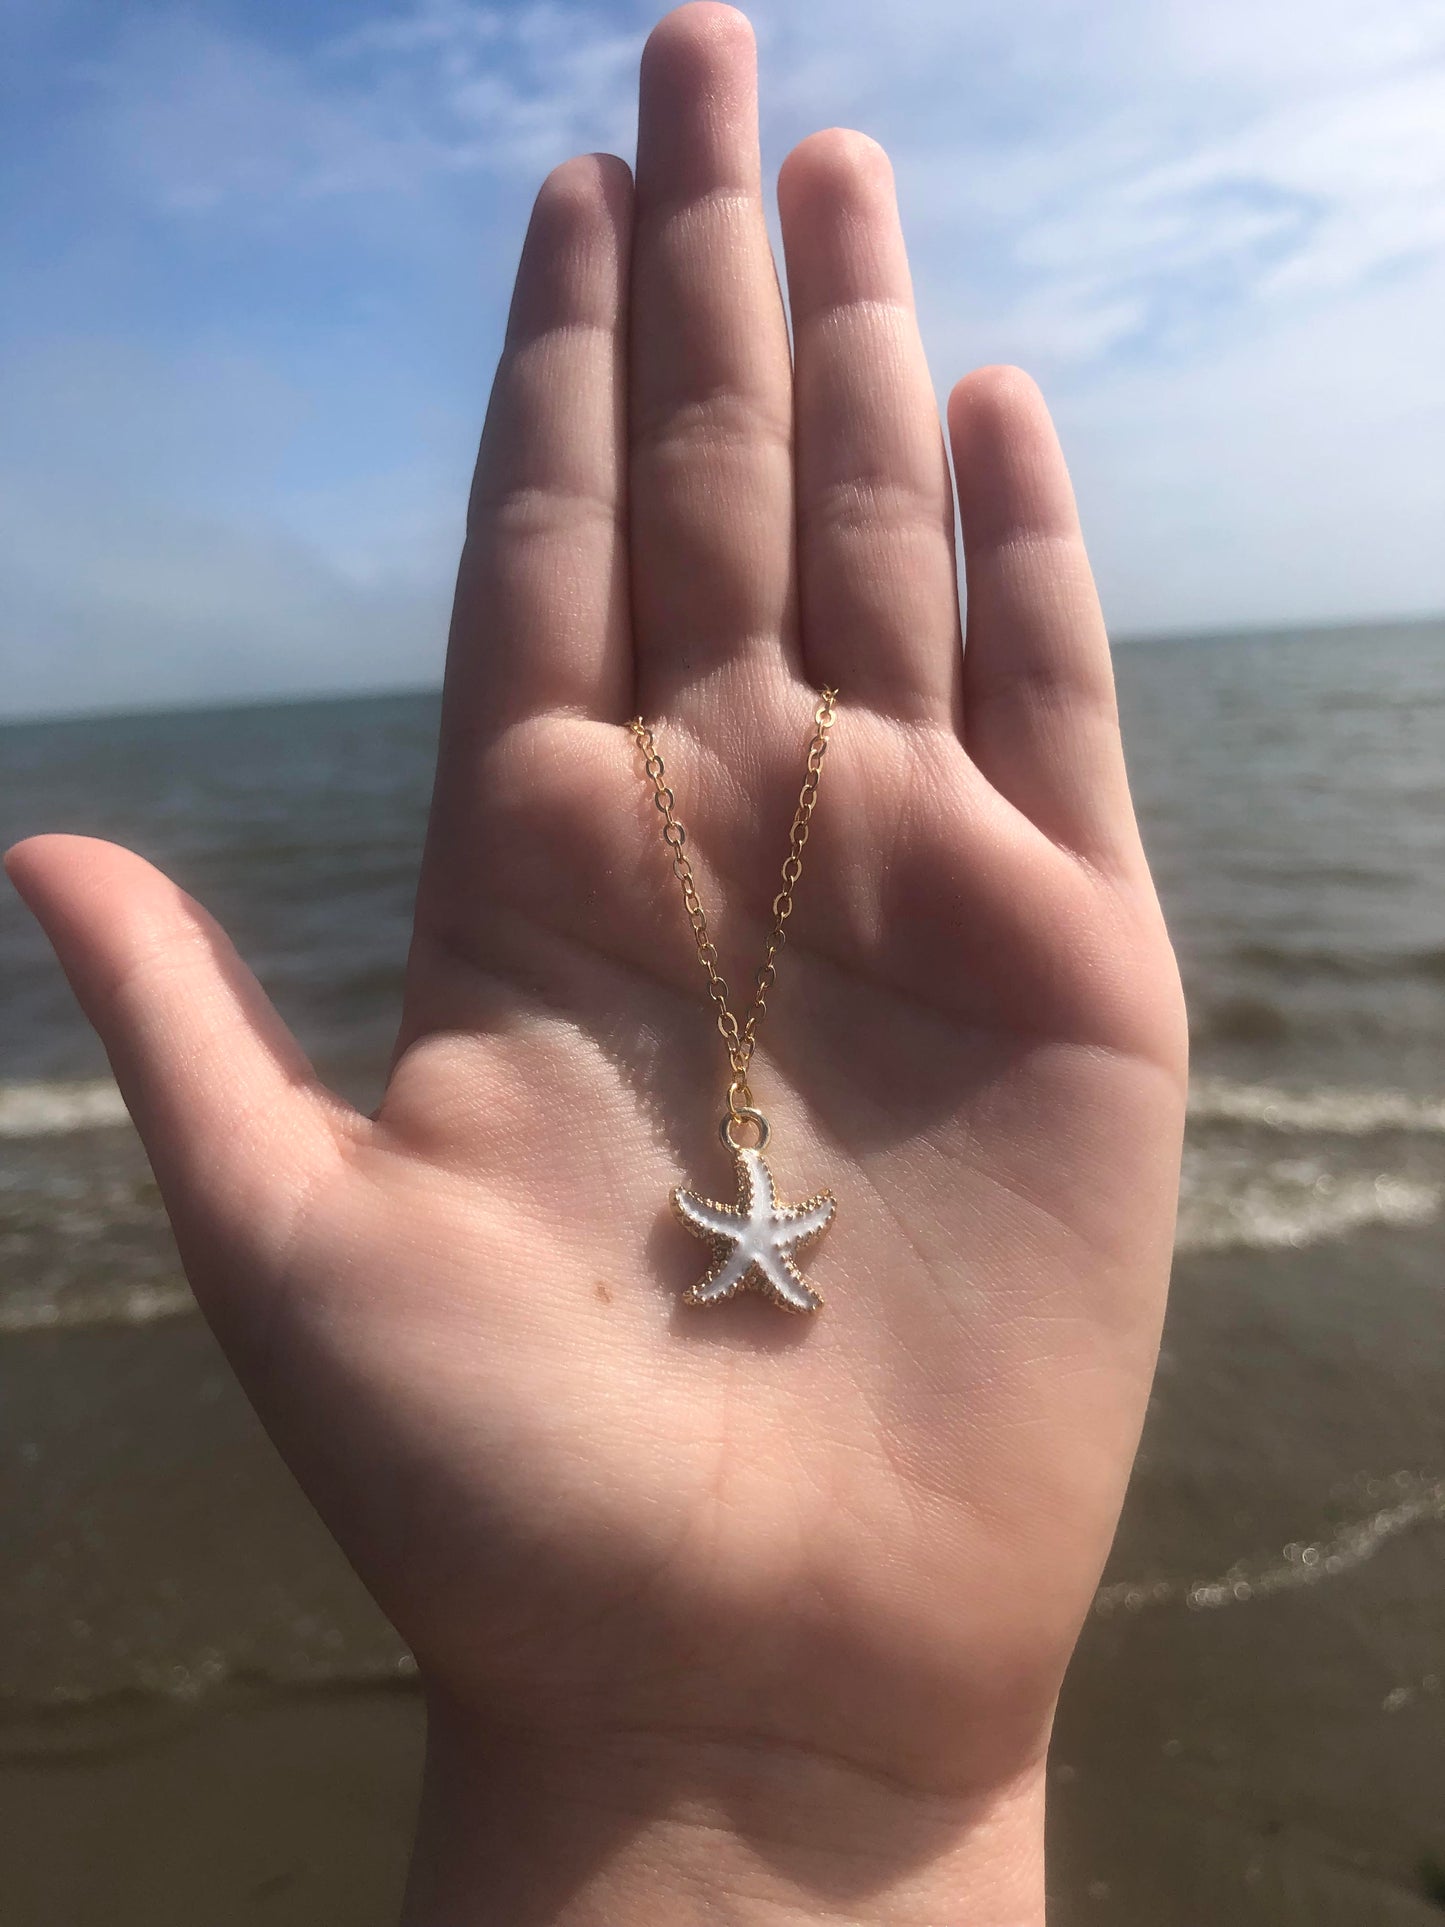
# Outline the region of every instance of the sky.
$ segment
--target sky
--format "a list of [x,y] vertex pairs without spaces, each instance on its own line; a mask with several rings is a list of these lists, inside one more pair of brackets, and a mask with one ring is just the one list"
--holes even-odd
[[[651,7],[343,0],[0,0],[0,249],[0,714],[19,715],[428,684],[438,680],[467,480],[527,209],[540,175],[571,151],[632,148],[634,68]],[[971,365],[1015,360],[1041,380],[1064,436],[1113,633],[1167,634],[1436,613],[1445,601],[1445,6],[1428,0],[767,0],[752,12],[762,48],[765,167],[818,125],[857,125],[888,145],[896,167],[929,356],[940,395]]]

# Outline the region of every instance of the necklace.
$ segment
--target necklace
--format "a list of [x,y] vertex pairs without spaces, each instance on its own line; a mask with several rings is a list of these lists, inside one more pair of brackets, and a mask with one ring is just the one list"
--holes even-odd
[[[673,1210],[686,1227],[712,1246],[713,1265],[685,1296],[691,1304],[717,1303],[750,1285],[790,1312],[815,1312],[824,1301],[801,1275],[797,1261],[801,1249],[828,1229],[837,1208],[831,1192],[824,1190],[799,1204],[781,1204],[764,1153],[772,1136],[767,1119],[754,1104],[748,1080],[758,1032],[776,976],[819,792],[822,766],[836,712],[837,690],[825,688],[815,710],[802,787],[792,823],[764,959],[755,976],[751,1001],[741,1022],[734,1011],[685,847],[687,841],[653,731],[639,715],[631,724],[662,821],[662,834],[680,890],[732,1074],[719,1134],[736,1167],[737,1203],[733,1208],[677,1187],[671,1195]],[[752,1133],[754,1142],[739,1141],[744,1131]]]

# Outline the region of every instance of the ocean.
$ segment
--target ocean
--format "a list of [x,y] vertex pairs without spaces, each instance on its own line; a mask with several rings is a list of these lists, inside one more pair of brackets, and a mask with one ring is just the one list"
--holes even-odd
[[[1191,1016],[1193,1079],[1174,1284],[1160,1370],[1124,1522],[1065,1694],[1053,1760],[1052,1919],[1160,1926],[1438,1920],[1445,1897],[1445,1317],[1445,622],[1120,645],[1115,657],[1135,801],[1183,969]],[[393,1916],[416,1757],[417,1710],[410,1663],[308,1511],[235,1390],[180,1278],[156,1192],[102,1059],[38,933],[13,899],[0,916],[0,1465],[8,1488],[0,1587],[0,1878],[7,1923],[385,1921]],[[395,696],[8,726],[0,732],[0,830],[6,842],[39,829],[86,831],[128,843],[162,865],[220,916],[326,1074],[363,1105],[375,1102],[395,1026],[437,720],[434,695]],[[61,1873],[45,1841],[93,1840],[88,1867]],[[177,1849],[174,1802],[190,1813],[190,1847]]]

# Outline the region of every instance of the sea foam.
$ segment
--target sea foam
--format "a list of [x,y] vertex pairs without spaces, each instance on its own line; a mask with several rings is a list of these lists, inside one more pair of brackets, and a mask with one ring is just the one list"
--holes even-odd
[[1103,1616],[1175,1604],[1193,1611],[1206,1611],[1316,1584],[1352,1570],[1370,1560],[1387,1542],[1413,1529],[1445,1523],[1445,1478],[1403,1470],[1384,1477],[1361,1476],[1352,1482],[1352,1495],[1372,1501],[1368,1509],[1286,1544],[1279,1552],[1235,1561],[1223,1573],[1189,1578],[1156,1578],[1108,1583],[1100,1587],[1093,1602],[1094,1613]]
[[112,1326],[142,1326],[193,1314],[198,1310],[193,1294],[183,1281],[175,1281],[53,1292],[23,1290],[0,1299],[0,1336]]
[[114,1082],[102,1079],[78,1083],[29,1082],[0,1085],[0,1137],[13,1139],[66,1134],[127,1123],[128,1111]]
[[1360,1136],[1390,1131],[1445,1135],[1445,1099],[1416,1095],[1389,1089],[1353,1089],[1329,1086],[1296,1091],[1264,1084],[1247,1084],[1211,1077],[1192,1079],[1188,1112],[1194,1121],[1236,1123],[1261,1126],[1275,1131]]
[[[1323,1087],[1302,1090],[1202,1076],[1191,1081],[1188,1113],[1195,1122],[1254,1124],[1274,1131],[1358,1136],[1390,1131],[1445,1135],[1445,1098],[1417,1095],[1390,1089]],[[81,1082],[21,1082],[0,1085],[0,1138],[24,1138],[66,1134],[127,1123],[126,1105],[112,1080],[102,1079]]]
[[[1192,1129],[1185,1151],[1176,1241],[1179,1255],[1237,1250],[1293,1250],[1343,1240],[1371,1228],[1405,1230],[1428,1225],[1445,1213],[1445,1180],[1418,1139],[1445,1135],[1445,1099],[1393,1090],[1328,1087],[1299,1090],[1201,1076],[1192,1083],[1189,1106]],[[116,1223],[114,1200],[71,1174],[62,1186],[67,1210],[80,1183],[84,1210],[69,1237],[89,1253],[81,1276],[14,1284],[0,1295],[0,1336],[105,1326],[143,1326],[193,1314],[196,1302],[180,1277],[107,1279],[106,1250]],[[44,1139],[129,1125],[126,1109],[114,1082],[104,1080],[0,1084],[0,1140]],[[1389,1166],[1362,1142],[1376,1136],[1394,1136]],[[40,1200],[32,1193],[26,1206],[33,1214]],[[1416,1139],[1413,1151],[1398,1141]]]

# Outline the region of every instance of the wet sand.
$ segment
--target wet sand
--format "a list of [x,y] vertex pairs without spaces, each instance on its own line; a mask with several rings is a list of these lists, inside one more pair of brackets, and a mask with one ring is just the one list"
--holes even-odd
[[0,1876],[7,1927],[312,1927],[333,1922],[355,1927],[396,1927],[423,1739],[420,1696],[405,1686],[280,1695],[260,1689],[227,1688],[203,1709],[176,1712],[158,1723],[150,1709],[113,1705],[101,1715],[59,1716],[7,1736],[0,1768]]
[[[1050,1848],[1055,1927],[1100,1920],[1122,1927],[1428,1922],[1445,1912],[1445,1640],[1445,1486],[1423,1469],[1445,1462],[1435,1235],[1382,1231],[1345,1245],[1276,1255],[1266,1293],[1220,1252],[1180,1260],[1161,1374],[1121,1534],[1068,1684],[1053,1754]],[[37,1334],[7,1347],[0,1396],[47,1468],[46,1504],[6,1555],[0,1771],[0,1882],[6,1927],[266,1927],[331,1920],[378,1927],[395,1921],[419,1766],[422,1710],[406,1659],[262,1435],[196,1317],[140,1327]],[[1388,1254],[1395,1283],[1365,1332],[1354,1313]]]

